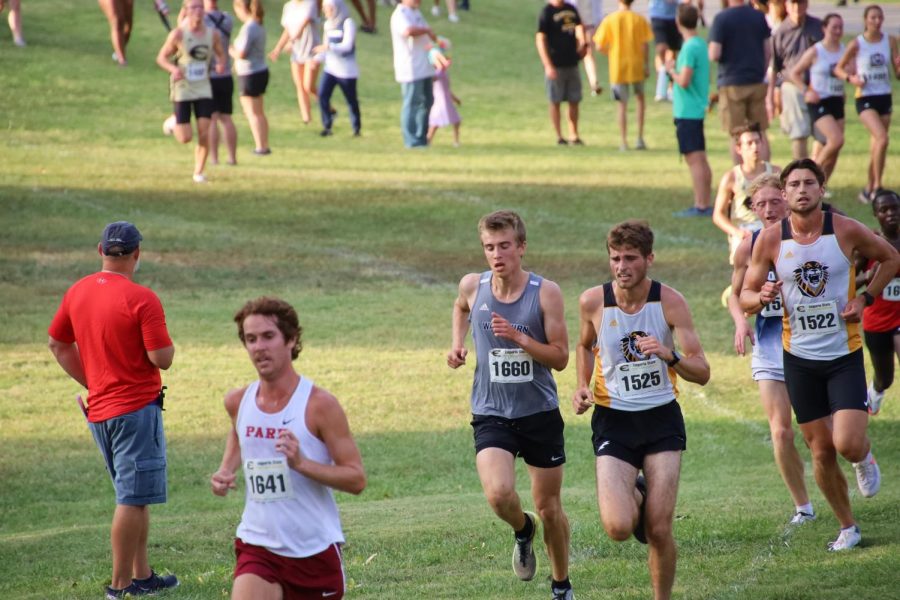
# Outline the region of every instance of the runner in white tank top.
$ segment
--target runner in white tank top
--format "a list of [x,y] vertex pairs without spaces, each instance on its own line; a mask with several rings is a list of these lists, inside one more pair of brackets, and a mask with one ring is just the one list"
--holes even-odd
[[366,485],[366,474],[344,413],[336,398],[296,372],[292,362],[299,354],[301,330],[294,309],[284,301],[264,297],[247,303],[235,316],[239,334],[260,379],[246,387],[229,391],[224,404],[232,422],[220,468],[211,478],[212,492],[222,496],[237,486],[237,468],[242,466],[246,490],[245,507],[235,543],[237,558],[232,599],[251,600],[279,592],[285,597],[314,594],[341,599],[345,587],[339,545],[345,541],[332,489],[359,495]]
[[[860,493],[868,498],[880,489],[880,470],[871,453],[866,430],[868,421],[865,373],[857,330],[865,303],[882,292],[900,266],[898,251],[859,222],[821,210],[824,174],[812,159],[801,159],[786,165],[781,178],[791,213],[781,226],[764,229],[755,243],[740,298],[742,308],[749,311],[773,301],[781,291],[784,302],[784,375],[795,417],[814,456],[825,457],[813,462],[815,478],[842,528],[830,550],[847,550],[859,544],[861,536],[851,509],[847,485],[836,458],[838,453],[854,464]],[[850,257],[857,253],[880,264],[863,295],[856,296]],[[770,265],[774,265],[778,281],[766,281]]]

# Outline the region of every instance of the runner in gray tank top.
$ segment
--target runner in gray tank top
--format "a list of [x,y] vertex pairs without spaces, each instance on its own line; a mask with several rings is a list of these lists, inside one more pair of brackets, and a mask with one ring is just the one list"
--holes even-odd
[[[525,226],[518,214],[510,211],[499,211],[482,217],[478,227],[482,246],[490,271],[469,274],[462,278],[452,314],[452,344],[446,363],[455,370],[466,363],[465,339],[471,323],[477,358],[471,403],[472,407],[477,469],[487,499],[496,514],[514,529],[513,570],[521,580],[532,580],[537,566],[532,543],[543,521],[544,538],[551,565],[553,600],[572,600],[574,596],[568,577],[569,525],[561,504],[561,488],[565,458],[563,424],[551,369],[562,370],[568,363],[568,338],[564,320],[562,292],[555,283],[523,270],[522,261],[526,246]],[[523,511],[515,486],[515,457],[522,456],[528,467],[536,513]]]

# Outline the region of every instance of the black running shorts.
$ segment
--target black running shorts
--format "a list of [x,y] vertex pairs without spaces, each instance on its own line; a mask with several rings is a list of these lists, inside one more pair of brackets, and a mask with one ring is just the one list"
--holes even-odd
[[865,344],[871,354],[876,355],[891,355],[895,352],[894,345],[894,338],[900,333],[900,329],[896,329],[883,332],[874,332],[864,331],[864,338]]
[[233,100],[234,82],[231,76],[225,77],[215,77],[210,79],[213,95],[213,111],[221,114],[230,115],[233,113]]
[[785,381],[790,399],[798,424],[806,423],[831,415],[837,411],[846,409],[867,410],[867,387],[862,348],[849,354],[832,360],[813,360],[796,357],[787,351],[783,352]]
[[642,411],[626,411],[595,405],[591,423],[593,448],[596,456],[609,455],[624,461],[639,469],[642,469],[644,459],[647,455],[667,451],[686,451],[686,432],[682,412],[676,399],[667,404]]
[[475,454],[487,448],[499,448],[507,451],[516,456],[521,456],[527,465],[543,468],[561,467],[566,461],[564,446],[564,422],[558,409],[513,419],[487,415],[474,415],[471,424],[474,430]]
[[269,79],[269,69],[243,76],[239,76],[240,96],[257,97],[262,96],[266,91]]
[[176,124],[186,124],[190,123],[192,110],[196,119],[204,118],[209,119],[213,111],[213,101],[208,97],[203,99],[177,102],[173,102],[173,111],[176,117]]

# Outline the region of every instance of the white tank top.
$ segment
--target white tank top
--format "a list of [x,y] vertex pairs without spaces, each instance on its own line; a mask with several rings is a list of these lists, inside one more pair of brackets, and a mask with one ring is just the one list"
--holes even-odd
[[775,267],[778,278],[783,281],[782,294],[784,309],[782,339],[784,350],[800,358],[824,361],[842,357],[860,348],[859,323],[847,323],[839,314],[855,295],[855,268],[842,251],[834,234],[832,213],[825,211],[822,235],[814,242],[806,245],[797,243],[792,237],[789,217],[781,222],[782,239]]
[[815,44],[816,58],[810,70],[810,86],[818,95],[821,99],[844,96],[844,82],[834,76],[834,68],[843,54],[845,49],[844,43],[840,43],[838,50],[833,52],[826,49],[821,41]]
[[868,42],[862,34],[856,37],[859,47],[856,58],[856,65],[857,73],[864,79],[864,85],[857,89],[856,97],[864,97],[891,94],[891,86],[889,68],[891,56],[889,37],[886,33],[882,33],[882,37],[880,41],[873,43]]
[[236,535],[245,543],[263,547],[277,555],[295,558],[301,558],[318,554],[333,544],[344,542],[338,510],[331,489],[288,468],[285,456],[274,449],[279,431],[289,429],[298,438],[302,451],[307,458],[323,464],[334,464],[325,444],[308,431],[306,424],[306,408],[313,384],[308,378],[302,378],[288,403],[279,413],[265,413],[258,408],[256,400],[259,381],[249,385],[241,401],[235,426],[240,444],[246,488],[245,508]]
[[674,348],[671,330],[664,317],[661,300],[661,283],[652,281],[645,305],[635,314],[627,314],[617,306],[611,282],[603,285],[604,303],[600,327],[595,344],[595,364],[593,376],[593,395],[595,404],[625,411],[642,411],[666,404],[677,398],[676,373],[659,358],[641,354],[636,347],[636,338],[652,335],[669,348]]

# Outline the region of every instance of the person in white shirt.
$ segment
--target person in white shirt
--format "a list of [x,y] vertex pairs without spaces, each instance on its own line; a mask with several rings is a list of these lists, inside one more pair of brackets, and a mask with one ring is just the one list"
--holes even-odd
[[393,48],[395,79],[401,86],[403,101],[401,112],[401,129],[405,146],[409,148],[427,146],[428,142],[427,136],[430,110],[433,102],[432,79],[434,75],[434,70],[428,59],[428,52],[436,38],[435,34],[426,22],[419,9],[421,0],[402,0],[393,13],[391,19],[391,32]]

